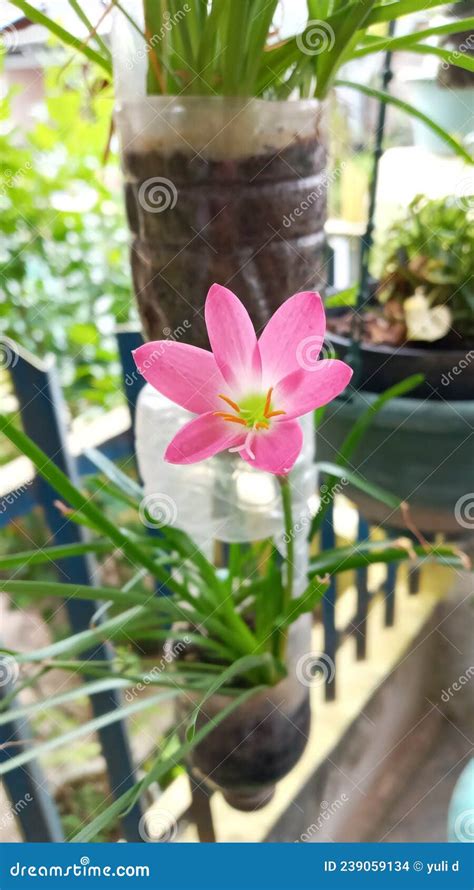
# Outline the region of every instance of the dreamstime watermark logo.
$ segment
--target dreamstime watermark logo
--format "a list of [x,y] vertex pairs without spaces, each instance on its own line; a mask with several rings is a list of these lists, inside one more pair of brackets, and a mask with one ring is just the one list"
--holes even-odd
[[309,21],[303,33],[299,34],[296,39],[297,45],[299,49],[302,53],[310,56],[319,54],[332,50],[335,42],[335,33],[333,29],[327,22],[318,19]]
[[[166,339],[163,341],[158,341],[154,347],[152,352],[140,363],[140,373],[142,374],[150,369],[159,358],[165,353],[167,341],[178,341],[183,338],[185,334],[191,327],[191,322],[186,319],[173,330],[167,326],[163,328],[163,335]],[[134,384],[140,375],[138,371],[134,371],[126,374],[125,381],[125,385],[130,386]]]
[[332,682],[335,675],[335,662],[325,653],[307,653],[299,658],[296,667],[296,675],[300,683],[305,686],[312,687]]
[[441,700],[446,703],[449,702],[450,698],[454,696],[457,692],[461,691],[462,687],[468,684],[474,676],[474,665],[470,665],[467,669],[464,674],[461,674],[456,681],[454,681],[452,685],[446,689],[442,689]]
[[154,529],[169,525],[173,525],[176,521],[178,513],[177,506],[175,502],[168,494],[157,492],[145,496],[140,503],[139,508],[139,516],[141,521],[146,527]]
[[444,59],[441,63],[441,68],[446,71],[449,67],[449,66],[456,63],[461,58],[463,54],[468,53],[474,49],[474,34],[469,34],[459,46],[449,54],[448,58]]
[[124,697],[127,702],[131,702],[150,685],[154,683],[166,669],[168,665],[174,661],[186,648],[190,641],[189,636],[184,636],[183,640],[172,643],[168,640],[163,647],[163,654],[160,659],[158,664],[153,667],[143,678],[143,679],[132,688],[127,690]]
[[155,213],[160,213],[175,207],[178,199],[178,193],[176,187],[172,181],[165,177],[151,177],[143,182],[140,186],[138,193],[138,201],[140,205],[146,212]]
[[2,813],[0,820],[0,832],[5,828],[7,828],[22,811],[27,807],[29,803],[33,801],[33,796],[27,792],[22,799],[19,800]]
[[18,362],[19,356],[14,346],[13,342],[8,339],[2,339],[0,342],[0,370],[7,370],[15,367]]
[[0,55],[14,52],[18,49],[19,41],[19,37],[18,32],[14,25],[9,25],[5,28],[1,30],[0,37]]
[[326,365],[322,364],[322,360],[334,357],[331,345],[325,342],[323,334],[310,335],[299,342],[296,351],[296,359],[298,364],[303,370],[311,372],[317,372],[324,369]]
[[12,188],[20,186],[25,174],[32,169],[32,164],[28,160],[22,167],[15,171],[7,169],[2,172],[2,183],[0,189],[0,195],[6,195],[8,191]]
[[141,817],[138,828],[140,835],[145,842],[158,843],[168,843],[173,842],[176,837],[178,829],[177,819],[168,810],[156,808],[152,808],[148,813]]
[[128,70],[132,70],[137,63],[145,58],[163,40],[176,24],[180,22],[191,9],[191,6],[186,2],[181,9],[177,10],[174,14],[170,14],[167,10],[162,13],[161,20],[161,25],[158,32],[150,36],[142,49],[137,50],[126,62],[126,66]]
[[[282,539],[285,544],[287,544],[305,530],[310,528],[314,515],[313,511],[307,509],[294,523],[289,532],[285,532]],[[348,483],[347,479],[344,477],[331,487],[325,484],[321,485],[319,491],[319,509],[324,506],[328,506],[333,501],[335,496],[341,493]]]
[[0,498],[0,514],[6,513],[9,507],[10,507],[23,495],[34,482],[34,478],[31,481],[20,486],[15,490]]
[[146,865],[138,865],[132,864],[111,866],[107,865],[93,865],[88,856],[82,856],[78,863],[42,865],[30,864],[22,864],[18,861],[9,868],[10,877],[47,878],[71,878],[75,877],[84,878],[108,878],[112,877],[123,878],[150,877],[150,867]]
[[474,180],[472,176],[464,178],[458,182],[455,188],[455,202],[459,208],[467,213],[470,211],[474,211]]
[[465,842],[470,843],[474,842],[474,809],[469,809],[461,812],[456,818],[454,825],[454,835],[459,842]]
[[16,683],[18,679],[20,671],[18,662],[12,656],[6,655],[0,655],[0,688],[7,687]]
[[320,806],[320,813],[315,822],[313,823],[303,832],[295,843],[304,843],[311,842],[313,836],[324,827],[334,814],[344,806],[349,800],[349,796],[343,792],[341,796],[331,803],[326,800],[321,801]]
[[456,520],[460,526],[466,529],[474,529],[474,492],[470,492],[460,497],[455,505],[454,514]]
[[328,191],[329,186],[335,182],[341,174],[342,170],[347,166],[344,160],[334,171],[324,174],[316,187],[311,191],[307,195],[291,212],[283,217],[282,223],[285,228],[288,228],[308,210],[312,207],[319,198]]
[[474,359],[474,350],[470,350],[463,359],[449,371],[443,374],[440,381],[443,386],[447,386],[453,382],[453,378],[458,376],[468,367]]

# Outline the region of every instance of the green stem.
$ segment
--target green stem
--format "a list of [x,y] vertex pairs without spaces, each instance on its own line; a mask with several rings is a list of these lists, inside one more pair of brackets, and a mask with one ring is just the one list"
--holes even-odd
[[[282,501],[286,547],[286,573],[285,582],[283,586],[283,596],[280,610],[281,614],[286,614],[293,595],[294,575],[294,537],[291,488],[287,476],[278,476],[278,481],[280,485]],[[288,633],[287,629],[281,629],[278,631],[277,644],[277,649],[279,658],[284,661]]]

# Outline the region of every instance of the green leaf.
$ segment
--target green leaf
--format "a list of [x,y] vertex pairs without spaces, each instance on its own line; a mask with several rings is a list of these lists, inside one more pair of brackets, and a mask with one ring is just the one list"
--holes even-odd
[[[413,44],[417,44],[426,38],[459,32],[459,20],[456,18],[446,24],[416,31],[410,34],[394,37],[380,37],[373,35],[365,35],[362,40],[362,45],[360,45],[351,53],[351,59],[359,58],[371,53],[390,50],[392,51],[410,49]],[[463,30],[469,30],[474,29],[474,17],[470,17],[462,20],[462,24]]]
[[109,542],[101,540],[97,540],[92,542],[55,546],[29,551],[24,551],[14,554],[0,556],[0,570],[3,570],[61,560],[70,557],[83,555],[88,553],[101,554],[109,553],[113,551],[114,545]]
[[239,659],[226,669],[222,673],[210,686],[205,695],[200,701],[192,713],[187,728],[186,734],[188,741],[192,739],[195,733],[196,722],[205,704],[211,696],[218,692],[221,687],[227,685],[237,677],[247,674],[257,668],[263,668],[270,672],[274,670],[275,666],[274,660],[268,652],[260,655],[248,655]]
[[333,575],[353,569],[362,568],[375,563],[390,563],[412,559],[416,557],[434,559],[447,566],[451,566],[461,569],[466,569],[467,565],[466,560],[456,547],[437,545],[425,547],[415,544],[407,539],[397,539],[393,541],[376,542],[372,541],[358,542],[348,546],[325,551],[310,561],[309,576],[327,573]]
[[120,796],[113,804],[108,807],[72,838],[72,842],[77,843],[90,842],[101,831],[130,809],[134,804],[154,782],[158,782],[173,767],[183,762],[196,746],[202,742],[207,736],[211,732],[236,709],[252,697],[263,691],[266,687],[260,686],[244,692],[232,701],[216,716],[197,731],[192,740],[187,740],[176,749],[171,757],[163,758],[160,753],[146,776],[132,788]]
[[334,42],[333,48],[321,53],[316,57],[317,71],[317,86],[316,95],[321,96],[325,95],[343,56],[352,42],[357,40],[356,32],[362,28],[377,0],[364,0],[364,3],[356,3],[349,7],[346,12],[336,25],[326,24],[333,36]]
[[38,471],[62,497],[85,517],[97,531],[102,533],[127,555],[132,563],[141,565],[165,583],[169,583],[168,573],[158,568],[153,559],[118,529],[88,497],[73,485],[69,479],[26,434],[16,428],[9,418],[0,414],[0,429],[15,446],[32,461]]
[[463,158],[467,163],[472,164],[473,160],[461,144],[457,141],[444,129],[433,120],[410,104],[386,92],[356,82],[344,80],[337,80],[334,85],[351,88],[377,100],[385,102],[393,106],[424,123],[431,130],[455,152],[459,156]]
[[[136,606],[102,622],[96,627],[79,632],[31,653],[27,657],[28,662],[49,660],[58,656],[73,655],[83,652],[100,642],[113,639],[117,634],[121,636],[126,628],[131,638],[133,637],[132,629],[137,623],[141,624],[148,614],[148,627],[153,619],[157,620],[156,616],[150,615],[150,609],[145,606]],[[166,639],[168,635],[167,631],[163,630],[161,639]],[[21,654],[16,659],[20,664],[23,660]]]
[[127,717],[174,698],[179,694],[180,689],[166,691],[114,709],[107,713],[84,723],[70,731],[63,733],[37,745],[33,745],[19,754],[9,758],[0,765],[0,776],[4,775],[57,748],[71,743],[77,739],[110,725]]
[[329,581],[319,579],[314,575],[310,580],[303,594],[299,597],[292,599],[285,614],[275,620],[275,626],[279,628],[288,627],[300,617],[300,615],[313,611],[318,602],[322,599],[329,586]]
[[366,27],[376,24],[396,20],[404,16],[418,12],[426,13],[428,9],[439,7],[445,5],[437,0],[392,0],[392,2],[384,2],[375,7],[366,21]]
[[316,463],[316,467],[323,473],[336,477],[343,481],[348,482],[371,497],[389,507],[396,509],[400,508],[402,502],[400,498],[369,481],[346,467],[342,467],[337,464],[324,461]]
[[28,19],[33,23],[44,27],[48,30],[61,41],[84,55],[89,61],[93,62],[103,68],[110,77],[112,74],[112,65],[109,57],[100,54],[94,50],[88,45],[63,28],[56,22],[34,7],[25,0],[12,0],[12,4],[19,9],[24,15]]
[[[125,689],[133,684],[126,679],[118,678],[108,678],[93,681],[76,687],[60,694],[49,696],[46,700],[33,702],[33,703],[25,706],[12,708],[3,713],[0,713],[0,725],[8,724],[10,721],[22,719],[26,717],[29,718],[48,709],[56,707],[72,701],[104,692],[119,689]],[[19,660],[16,655],[16,660]]]
[[423,374],[419,373],[410,376],[389,388],[379,395],[369,407],[359,416],[349,432],[340,449],[336,461],[339,464],[345,466],[353,453],[377,415],[383,408],[386,404],[395,398],[403,397],[423,383],[425,378]]

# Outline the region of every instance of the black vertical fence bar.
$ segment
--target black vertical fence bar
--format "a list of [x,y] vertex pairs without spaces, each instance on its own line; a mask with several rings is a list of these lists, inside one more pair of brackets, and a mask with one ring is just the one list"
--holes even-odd
[[[64,837],[57,807],[47,787],[46,779],[37,760],[35,759],[2,775],[2,781],[11,803],[11,815],[15,818],[25,840],[31,842],[63,842]],[[23,752],[31,744],[31,735],[27,720],[23,718],[12,720],[0,725],[0,765],[5,764],[10,758]],[[12,685],[1,682],[0,687],[0,703],[11,693]],[[2,676],[11,660],[0,657],[0,672]],[[2,834],[0,829],[0,843],[2,840]]]
[[[65,431],[66,409],[53,364],[40,362],[23,350],[18,350],[18,360],[11,369],[14,386],[20,408],[22,423],[25,431],[59,468],[77,485],[78,481],[75,465],[68,451]],[[126,724],[120,720],[98,731],[108,771],[112,793],[118,796],[136,784]],[[82,529],[65,518],[55,505],[59,495],[39,475],[35,482],[37,501],[43,509],[47,523],[56,544],[69,544],[84,540]],[[60,560],[56,564],[61,581],[72,584],[91,584],[97,571],[95,563],[88,555]],[[93,602],[70,598],[65,603],[72,629],[79,632],[89,627],[97,608]],[[98,717],[120,706],[120,696],[115,690],[90,697],[94,715]],[[142,841],[138,829],[138,824],[142,814],[141,806],[137,804],[123,819],[124,834],[128,841]],[[107,660],[111,658],[111,648],[107,645],[101,644],[82,656],[94,660]]]
[[190,774],[192,801],[189,813],[196,826],[200,843],[214,843],[216,840],[210,803],[210,797],[212,792],[206,788],[203,784],[196,784],[192,776]]
[[409,595],[415,595],[419,592],[420,582],[420,567],[416,566],[409,569],[408,580]]
[[[357,605],[354,630],[356,643],[356,656],[357,660],[361,660],[366,657],[367,645],[367,618],[369,597],[368,586],[368,570],[366,566],[356,569]],[[369,537],[369,528],[368,524],[359,514],[357,542],[360,543],[367,541]]]
[[385,614],[384,618],[385,622],[385,626],[390,627],[394,626],[395,620],[395,598],[397,575],[397,571],[398,567],[396,563],[388,563],[386,570],[386,577],[384,586],[385,600]]
[[[143,336],[138,328],[126,326],[117,327],[116,335],[122,367],[123,387],[131,418],[131,426],[130,437],[132,453],[135,454],[135,432],[136,410],[138,397],[146,381],[137,369],[131,352],[143,344]],[[156,595],[169,595],[170,591],[162,581],[156,584]],[[146,532],[152,537],[160,537],[160,529],[147,527]]]
[[131,419],[131,442],[132,452],[134,452],[134,435],[137,400],[140,392],[145,383],[143,376],[139,373],[132,356],[132,351],[136,349],[143,344],[143,338],[139,328],[126,325],[122,325],[117,328],[116,335],[120,359],[122,367],[123,387],[126,400],[130,411]]
[[[336,667],[337,633],[335,621],[336,587],[336,582],[333,576],[322,601],[322,611],[324,634],[324,652],[329,662],[328,667],[325,691],[325,696],[328,701],[334,700],[336,696]],[[333,509],[332,504],[327,510],[321,528],[321,549],[324,551],[335,548],[335,536],[333,522]]]

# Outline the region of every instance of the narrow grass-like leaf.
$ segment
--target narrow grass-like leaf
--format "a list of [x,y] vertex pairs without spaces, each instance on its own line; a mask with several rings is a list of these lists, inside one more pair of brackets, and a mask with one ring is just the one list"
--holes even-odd
[[9,758],[0,764],[0,776],[4,775],[49,752],[91,733],[110,725],[127,717],[177,697],[179,690],[167,690],[160,693],[114,709],[107,713],[84,723],[67,732],[39,744],[33,745],[19,754]]
[[123,794],[72,838],[72,842],[78,843],[88,842],[92,840],[105,828],[131,808],[147,789],[152,784],[159,781],[173,767],[183,762],[195,747],[199,744],[224,720],[238,707],[266,688],[264,685],[244,692],[231,702],[214,718],[198,730],[192,740],[188,740],[178,746],[171,757],[163,758],[161,752],[157,757],[155,762],[145,777],[132,788]]
[[84,55],[90,61],[100,66],[110,77],[112,74],[112,66],[109,56],[105,56],[97,52],[85,43],[66,30],[52,19],[33,6],[26,0],[13,0],[13,4],[32,22],[46,28],[48,30],[63,43]]
[[459,156],[468,163],[472,164],[473,160],[464,147],[443,128],[433,120],[414,106],[405,101],[400,99],[385,91],[379,90],[357,82],[339,79],[335,82],[335,86],[347,87],[358,91],[368,96],[393,106],[422,122],[431,130]]

